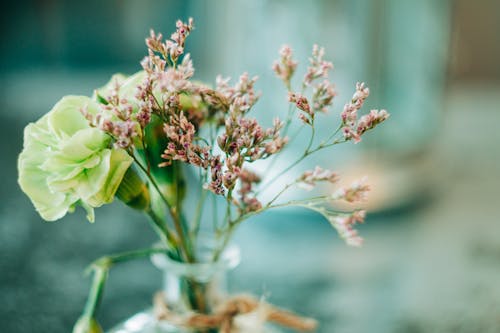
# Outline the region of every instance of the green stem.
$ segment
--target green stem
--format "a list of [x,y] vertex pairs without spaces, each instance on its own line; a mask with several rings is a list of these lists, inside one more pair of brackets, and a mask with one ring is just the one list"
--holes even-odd
[[214,195],[212,195],[212,208],[213,212],[212,221],[214,230],[217,236],[219,234],[218,219],[218,212],[217,197]]
[[170,205],[168,201],[163,194],[155,180],[145,167],[140,162],[134,154],[130,154],[136,163],[146,176],[155,189],[166,206],[171,216],[175,228],[179,238],[180,238],[180,245],[183,249],[183,252],[188,262],[193,262],[194,260],[187,244],[181,224],[181,217],[179,213],[175,211],[175,209]]
[[277,200],[284,192],[297,183],[297,181],[293,181],[295,182],[288,184],[279,192],[266,204],[266,208],[267,207],[271,206],[273,202]]
[[150,174],[151,172],[151,167],[149,150],[145,140],[145,132],[144,128],[141,127],[141,139],[144,150],[145,158],[147,165],[147,173]]
[[314,123],[314,119],[313,118],[311,125],[311,134],[309,142],[307,147],[305,151],[308,152],[311,148],[314,141],[315,133]]
[[152,226],[164,243],[171,247],[171,249],[175,249],[177,247],[178,241],[175,236],[170,232],[162,219],[155,213],[151,207],[150,207],[146,213],[151,218],[150,222],[152,222]]
[[[302,200],[292,200],[281,204],[277,204],[273,205],[269,203],[261,209],[248,213],[244,214],[240,216],[234,221],[230,221],[228,227],[225,231],[224,237],[223,241],[219,247],[215,249],[213,257],[213,262],[217,261],[224,250],[228,244],[230,239],[236,228],[239,224],[251,217],[258,214],[271,209],[280,208],[288,206],[298,206],[307,208],[315,210],[310,204],[326,202],[330,199],[330,195],[324,195]],[[293,184],[288,185],[292,186]]]
[[282,171],[275,176],[265,184],[257,191],[257,195],[266,189],[278,179],[289,171],[294,167],[304,160],[305,158],[314,153],[322,149],[330,147],[340,143],[346,142],[345,138],[341,138],[327,144],[323,142],[313,149],[308,148],[300,158],[295,161]]
[[200,227],[201,223],[201,219],[203,207],[207,196],[208,190],[202,189],[198,203],[196,209],[196,213],[194,219],[194,224],[192,234],[192,238],[195,239],[199,232]]
[[256,195],[257,195],[266,189],[278,179],[298,164],[306,157],[308,156],[308,152],[306,150],[302,156],[283,170],[272,178],[262,187],[257,191]]
[[213,258],[213,262],[217,262],[219,260],[220,256],[228,244],[234,232],[236,227],[239,223],[239,220],[237,220],[234,222],[229,221],[228,226],[224,234],[224,238],[222,242],[214,251]]
[[230,189],[228,192],[226,199],[226,204],[227,202],[226,208],[226,212],[223,221],[228,221],[229,224],[231,220],[231,211],[232,199],[232,195],[233,189]]
[[266,206],[259,212],[262,212],[269,209],[280,208],[290,206],[302,206],[306,207],[310,206],[310,204],[327,202],[331,197],[328,195],[321,195],[323,196],[319,196],[311,198],[300,200],[291,200],[284,203]]
[[88,298],[83,312],[83,316],[86,316],[90,318],[94,318],[102,298],[103,293],[105,284],[108,274],[108,270],[100,267],[94,269],[94,274],[92,284],[90,289]]
[[147,257],[155,253],[165,253],[165,249],[154,248],[153,248],[139,250],[126,252],[109,256],[102,257],[91,264],[90,268],[94,273],[93,279],[86,304],[84,308],[83,315],[85,317],[94,318],[102,299],[105,285],[111,267],[115,264],[139,258]]

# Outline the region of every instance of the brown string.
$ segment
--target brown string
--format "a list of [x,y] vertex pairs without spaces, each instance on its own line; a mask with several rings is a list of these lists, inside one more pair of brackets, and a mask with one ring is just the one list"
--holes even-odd
[[197,329],[219,328],[220,333],[231,333],[233,328],[233,321],[236,316],[249,313],[257,310],[263,311],[263,315],[266,320],[298,331],[313,331],[317,326],[317,322],[313,318],[301,317],[291,312],[283,310],[258,300],[249,295],[235,295],[225,301],[215,310],[213,314],[201,314],[195,313],[181,314],[170,311],[166,303],[163,292],[157,292],[154,297],[154,311],[158,320],[166,320],[175,325]]

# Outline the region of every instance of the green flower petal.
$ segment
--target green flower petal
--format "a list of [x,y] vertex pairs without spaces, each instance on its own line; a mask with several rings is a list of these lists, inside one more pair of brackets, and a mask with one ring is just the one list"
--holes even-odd
[[98,100],[96,93],[97,94],[103,97],[107,97],[113,91],[116,84],[122,85],[123,83],[127,78],[127,76],[121,73],[117,73],[113,75],[110,79],[103,87],[96,89],[94,94],[93,97],[94,100]]
[[132,75],[125,80],[120,88],[120,97],[126,98],[130,100],[136,100],[135,96],[137,92],[137,86],[139,86],[142,82],[146,76],[146,75],[145,71],[140,71]]
[[97,106],[94,101],[85,96],[66,96],[59,101],[48,114],[48,123],[49,129],[59,140],[64,140],[70,137],[80,130],[90,128],[87,119],[79,112],[84,108],[86,108],[88,112],[93,114],[97,113]]
[[120,149],[121,150],[112,150],[109,159],[110,159],[109,163],[110,167],[106,175],[105,183],[101,186],[101,190],[88,200],[95,208],[101,203],[108,203],[112,202],[115,194],[126,172],[133,162],[133,160],[125,151]]
[[75,189],[77,192],[79,197],[88,202],[92,207],[98,207],[105,202],[92,202],[90,201],[93,196],[100,191],[105,184],[108,173],[110,169],[110,162],[111,150],[107,149],[100,152],[100,162],[95,168],[87,169],[78,176],[78,183]]
[[108,146],[111,141],[111,137],[102,131],[96,128],[87,128],[77,132],[69,139],[60,143],[60,154],[68,158],[68,160],[72,160],[76,162],[80,162],[88,158],[103,148]]
[[53,221],[63,217],[66,213],[69,206],[78,199],[70,195],[59,192],[53,192],[48,186],[46,179],[48,175],[40,169],[40,155],[36,154],[36,150],[25,150],[20,154],[18,162],[19,176],[18,182],[21,188],[30,198],[39,214],[47,221]]
[[97,113],[97,106],[90,98],[82,96],[69,96],[60,100],[49,113],[36,122],[26,126],[24,133],[24,146],[18,160],[19,177],[18,181],[22,190],[27,194],[44,220],[53,221],[61,218],[68,212],[72,212],[77,204],[83,206],[87,211],[87,217],[91,222],[94,218],[93,208],[112,201],[116,191],[126,171],[132,163],[132,158],[122,149],[110,149],[111,140],[110,136],[98,129],[90,127],[87,121],[80,111],[85,106],[90,113]]

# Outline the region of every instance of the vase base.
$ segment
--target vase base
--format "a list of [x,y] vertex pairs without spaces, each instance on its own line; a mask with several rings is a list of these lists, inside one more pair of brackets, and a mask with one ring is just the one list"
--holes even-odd
[[[155,317],[152,308],[138,313],[126,320],[109,331],[107,333],[192,333],[196,331],[183,328],[170,324],[166,321],[158,321]],[[262,332],[252,332],[255,333],[279,333],[283,331],[273,327],[267,325]]]

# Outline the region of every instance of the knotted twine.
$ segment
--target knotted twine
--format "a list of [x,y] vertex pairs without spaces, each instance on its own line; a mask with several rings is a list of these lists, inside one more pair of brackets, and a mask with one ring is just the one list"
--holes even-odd
[[155,315],[158,320],[165,320],[172,324],[193,329],[219,329],[219,333],[240,333],[249,332],[256,333],[256,329],[268,321],[299,331],[312,331],[317,327],[317,323],[314,319],[300,316],[288,311],[273,306],[265,302],[257,300],[253,296],[244,294],[232,296],[220,304],[212,314],[206,314],[192,313],[182,314],[171,311],[168,307],[163,292],[157,292],[154,297],[154,311]]

